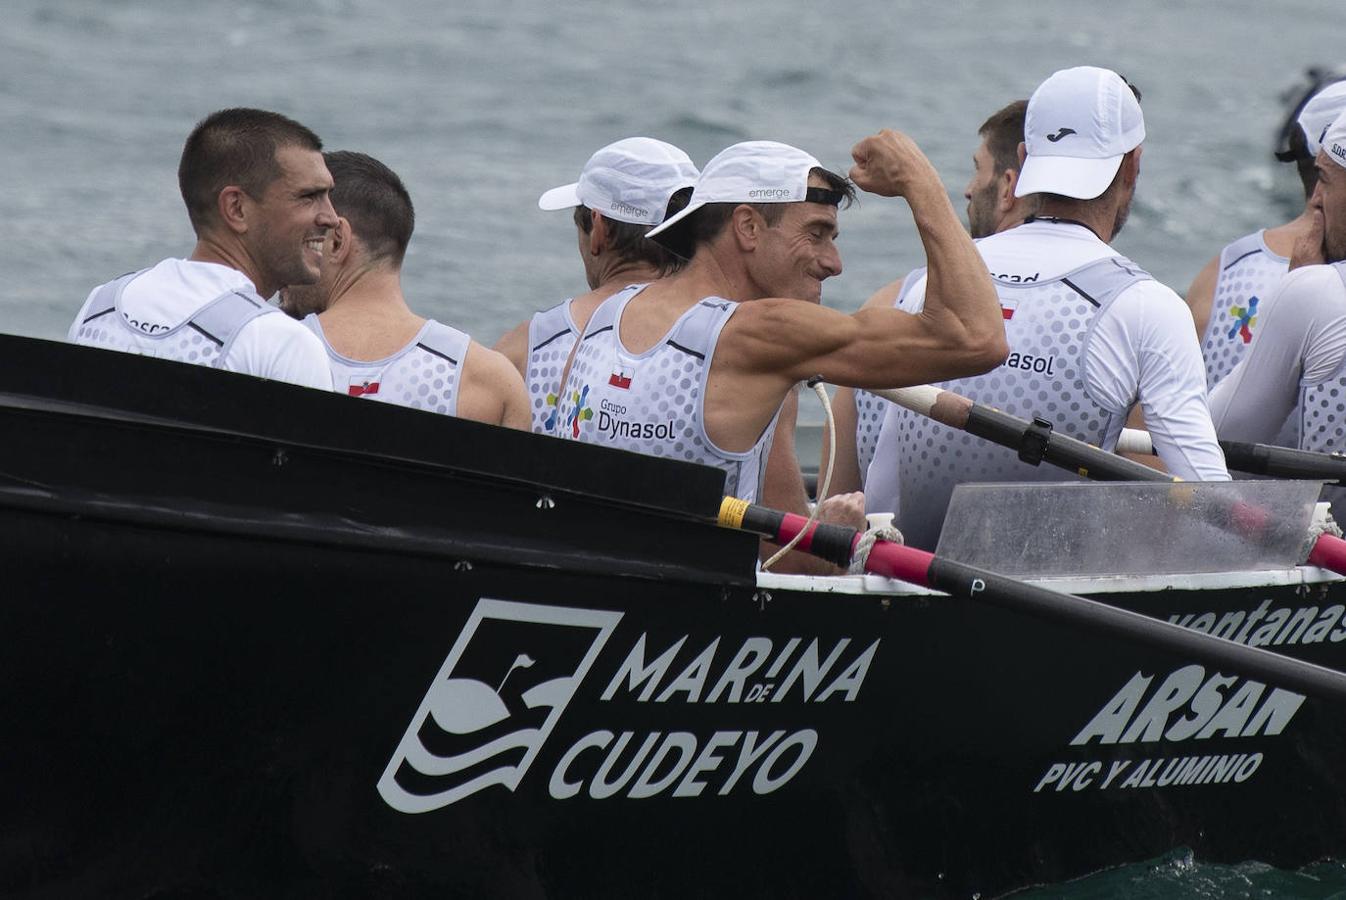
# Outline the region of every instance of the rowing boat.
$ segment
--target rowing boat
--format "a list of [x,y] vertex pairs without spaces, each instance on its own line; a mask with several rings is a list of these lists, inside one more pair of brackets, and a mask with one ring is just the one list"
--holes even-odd
[[[1190,847],[1201,860],[1258,859],[1287,868],[1346,852],[1346,708],[1118,635],[1084,631],[873,576],[810,578],[757,573],[755,536],[715,526],[723,475],[712,469],[576,444],[174,363],[16,337],[0,337],[0,520],[5,562],[3,697],[7,799],[0,814],[0,891],[9,896],[403,896],[988,896]],[[1035,579],[1045,585],[1346,671],[1346,586],[1313,566],[1261,571]]]

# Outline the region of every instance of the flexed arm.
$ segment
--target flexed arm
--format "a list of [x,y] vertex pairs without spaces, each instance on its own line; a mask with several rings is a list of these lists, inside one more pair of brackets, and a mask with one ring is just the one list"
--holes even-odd
[[761,300],[745,306],[726,328],[726,337],[734,342],[736,361],[729,363],[744,372],[783,379],[788,385],[816,374],[835,384],[863,387],[897,387],[978,374],[1002,363],[1008,352],[997,294],[980,254],[959,221],[936,171],[913,141],[904,135],[888,130],[858,142],[852,151],[856,164],[849,175],[861,189],[880,195],[906,198],[927,254],[929,273],[924,309],[915,315],[886,308],[867,308],[849,316],[815,305],[785,300]]

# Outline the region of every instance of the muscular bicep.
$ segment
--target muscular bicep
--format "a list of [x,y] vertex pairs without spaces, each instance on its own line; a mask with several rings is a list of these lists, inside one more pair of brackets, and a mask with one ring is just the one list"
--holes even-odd
[[800,301],[772,299],[747,303],[726,327],[722,340],[730,344],[737,367],[748,373],[776,377],[791,384],[819,374],[831,384],[867,388],[904,387],[984,372],[1003,359],[1003,331],[999,341],[980,346],[945,316],[936,316],[927,309],[915,315],[890,308],[864,308],[851,315]]

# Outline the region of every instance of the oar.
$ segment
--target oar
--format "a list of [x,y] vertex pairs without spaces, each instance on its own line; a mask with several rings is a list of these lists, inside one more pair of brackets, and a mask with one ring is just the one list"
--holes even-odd
[[[1228,467],[1241,472],[1284,478],[1330,481],[1339,486],[1346,486],[1346,454],[1308,451],[1260,443],[1241,442],[1220,440],[1220,444]],[[1155,453],[1150,433],[1143,430],[1124,428],[1118,440],[1116,451],[1143,454]]]
[[[1119,636],[1218,666],[1232,668],[1264,680],[1321,698],[1346,702],[1346,674],[1269,651],[1234,642],[1078,596],[1054,591],[942,558],[928,552],[881,539],[875,542],[864,564],[867,572],[894,578],[966,599],[1112,636]],[[769,509],[726,496],[718,516],[720,525],[754,532],[782,545],[804,531],[796,547],[839,565],[848,565],[862,535],[854,529],[832,524],[809,523],[804,516]]]
[[[1177,478],[1079,440],[1052,431],[1050,423],[1040,419],[1031,422],[978,403],[957,393],[926,385],[906,388],[872,390],[874,394],[955,429],[964,431],[1017,451],[1020,459],[1034,465],[1045,461],[1095,480],[1181,482]],[[1346,541],[1323,533],[1315,539],[1306,559],[1309,563],[1346,576]],[[1245,504],[1219,512],[1221,518],[1244,531],[1272,525],[1260,511]]]

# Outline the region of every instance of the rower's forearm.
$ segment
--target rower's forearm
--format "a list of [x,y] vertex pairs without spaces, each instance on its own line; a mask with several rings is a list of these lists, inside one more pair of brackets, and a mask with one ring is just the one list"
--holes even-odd
[[932,187],[909,197],[913,216],[925,250],[928,268],[925,309],[934,314],[947,313],[954,316],[972,334],[984,337],[1003,336],[1003,322],[995,289],[983,259],[963,227],[942,187]]

